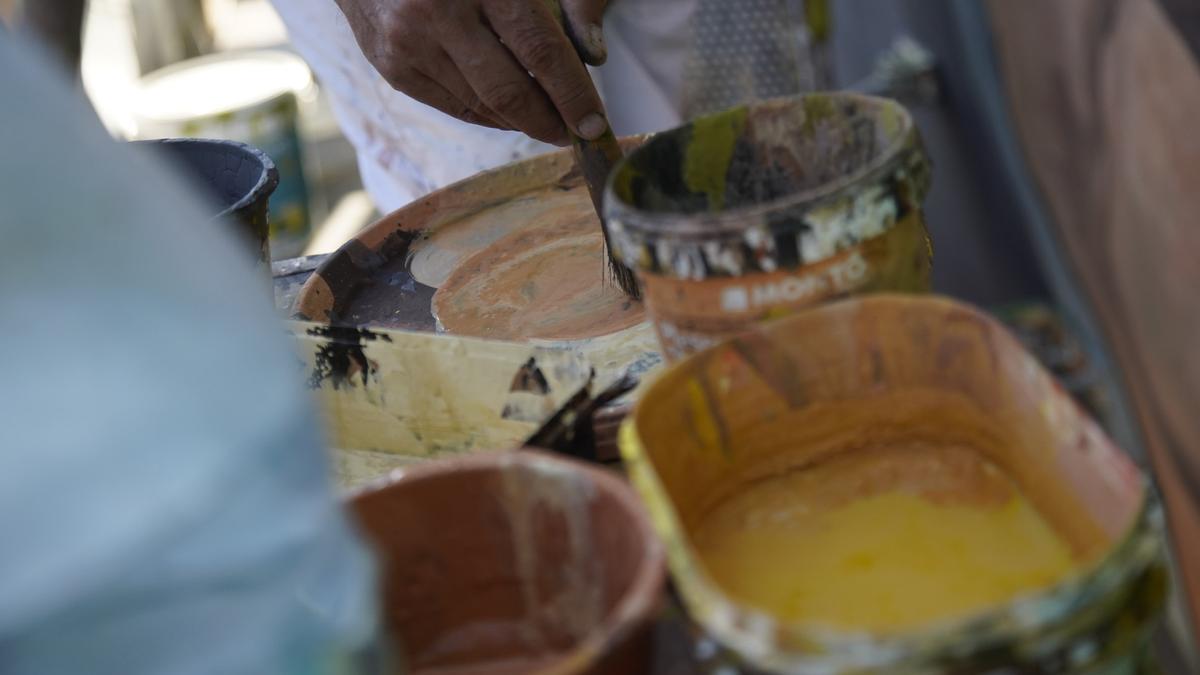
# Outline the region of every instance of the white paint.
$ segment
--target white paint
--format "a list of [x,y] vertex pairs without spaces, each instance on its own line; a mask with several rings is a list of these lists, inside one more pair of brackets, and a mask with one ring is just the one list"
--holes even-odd
[[854,251],[847,259],[817,272],[788,276],[781,279],[756,284],[729,286],[721,292],[721,310],[727,313],[739,313],[752,310],[760,310],[818,300],[830,294],[838,294],[856,289],[868,280],[871,268],[859,251]]

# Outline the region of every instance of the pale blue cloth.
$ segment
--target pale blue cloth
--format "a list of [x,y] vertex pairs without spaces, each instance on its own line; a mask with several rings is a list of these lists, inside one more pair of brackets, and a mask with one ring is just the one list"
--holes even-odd
[[29,46],[0,31],[0,674],[334,673],[343,658],[373,645],[377,629],[372,562],[338,506],[298,361],[242,248],[205,218],[206,210],[159,166],[109,139],[83,102]]

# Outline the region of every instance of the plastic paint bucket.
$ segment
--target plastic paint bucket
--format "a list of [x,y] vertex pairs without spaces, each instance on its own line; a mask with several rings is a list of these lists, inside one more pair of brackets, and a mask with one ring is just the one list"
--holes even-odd
[[235,141],[203,139],[161,139],[163,140],[133,142],[133,146],[149,148],[179,170],[184,180],[213,204],[213,220],[227,220],[235,225],[239,233],[253,252],[255,260],[265,278],[271,278],[269,238],[269,204],[280,178],[273,162],[263,151]]
[[708,346],[755,323],[840,296],[879,290],[913,292],[928,291],[932,253],[921,205],[929,184],[929,165],[912,118],[900,104],[885,99],[849,94],[813,94],[736,108],[660,134],[627,156],[610,178],[604,207],[616,253],[640,275],[647,308],[669,360]]
[[[1001,324],[968,305],[932,296],[877,294],[822,305],[753,329],[674,364],[647,388],[621,429],[620,447],[631,478],[666,545],[669,568],[691,618],[729,651],[725,657],[767,672],[832,675],[895,673],[1132,675],[1147,672],[1149,640],[1161,614],[1167,583],[1161,506],[1148,479]],[[1007,594],[969,612],[938,616],[896,633],[784,616],[745,600],[703,559],[704,535],[721,507],[783,478],[801,487],[739,523],[743,530],[769,531],[784,519],[820,513],[831,497],[855,502],[896,493],[930,504],[967,504],[979,514],[1005,511],[1011,491],[1019,491],[1069,547],[1076,565],[1069,575],[1039,589]],[[927,564],[906,551],[899,559],[857,558],[838,568],[823,567],[825,587],[846,588],[874,579],[900,579]],[[803,567],[798,560],[789,575],[769,577],[756,570],[755,582],[774,578],[776,598],[792,598],[792,580]],[[882,613],[895,606],[886,591],[867,600],[866,612]],[[908,541],[914,529],[912,521],[880,534]],[[981,499],[999,485],[1005,500]],[[957,547],[948,546],[935,554],[952,559]],[[961,585],[940,587],[958,594],[973,590]]]
[[279,173],[279,186],[272,197],[270,210],[271,250],[276,259],[299,255],[311,232],[309,197],[298,127],[298,101],[312,94],[314,86],[311,71],[300,57],[281,51],[252,51],[212,55],[189,60],[158,70],[143,78],[134,108],[138,137],[143,139],[184,137],[227,139],[246,143],[260,149],[273,159]]

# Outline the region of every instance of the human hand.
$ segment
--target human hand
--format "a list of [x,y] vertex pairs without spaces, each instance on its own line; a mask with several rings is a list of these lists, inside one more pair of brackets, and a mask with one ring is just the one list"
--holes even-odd
[[565,23],[580,48],[578,53],[559,23],[551,0],[337,0],[366,58],[394,88],[453,117],[482,126],[521,131],[538,140],[559,145],[569,144],[568,128],[588,141],[598,138],[608,129],[601,101],[579,54],[591,65],[600,65],[607,57],[600,23],[607,0],[561,0]]

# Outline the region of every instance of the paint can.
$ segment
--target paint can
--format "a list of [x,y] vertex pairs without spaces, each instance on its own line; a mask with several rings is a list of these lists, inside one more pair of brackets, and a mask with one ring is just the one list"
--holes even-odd
[[184,180],[212,204],[213,220],[232,223],[253,254],[255,263],[266,280],[271,278],[269,238],[269,201],[279,182],[279,174],[272,160],[262,150],[234,141],[203,139],[162,139],[133,142],[134,147],[150,149],[180,172]]
[[248,144],[260,149],[273,159],[279,173],[279,186],[270,202],[270,250],[276,258],[293,257],[300,254],[311,233],[309,189],[306,179],[298,124],[299,102],[312,96],[315,89],[311,71],[301,58],[286,52],[266,50],[217,54],[187,60],[153,72],[142,79],[134,106],[138,138],[145,139],[181,137],[226,139]]
[[[690,616],[723,650],[714,665],[732,663],[755,672],[839,675],[862,673],[1132,675],[1154,671],[1149,642],[1161,616],[1168,583],[1162,509],[1151,482],[998,321],[958,301],[926,295],[877,294],[828,303],[758,327],[675,363],[646,388],[621,430],[620,446],[627,470],[666,546],[669,569]],[[970,577],[956,583],[933,568],[950,564],[969,537],[948,537],[947,546],[921,549],[918,523],[935,528],[948,522],[927,510],[897,526],[852,531],[820,518],[803,522],[855,541],[893,541],[902,553],[887,558],[866,544],[834,565],[804,567],[799,556],[778,556],[792,563],[779,575],[764,571],[762,555],[741,573],[774,599],[811,609],[814,597],[797,589],[832,588],[832,601],[798,618],[751,600],[705,556],[705,536],[723,506],[778,479],[797,480],[733,524],[740,537],[755,530],[774,535],[780,521],[805,518],[883,495],[898,495],[935,508],[962,505],[970,531],[989,540],[988,553],[973,560],[1005,560],[1004,550],[1020,551],[1002,571],[1001,592],[985,602],[882,629],[861,622],[926,604],[925,591],[947,591],[955,599],[977,592]],[[1009,513],[1014,493],[1024,498],[1070,551],[1071,567],[1020,589],[1008,584],[1036,548],[1000,546],[993,530],[978,527],[988,513]],[[860,609],[858,623],[818,615],[853,604]],[[905,593],[922,593],[920,602],[900,602]],[[987,567],[963,565],[973,578]],[[822,547],[805,539],[814,559]]]
[[880,290],[918,292],[929,290],[932,252],[921,207],[930,182],[929,163],[911,115],[897,102],[874,97],[841,93],[806,95],[738,107],[657,135],[628,156],[615,168],[606,193],[605,212],[617,255],[639,274],[649,313],[668,361],[702,349],[753,324],[840,296]]

